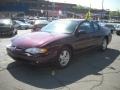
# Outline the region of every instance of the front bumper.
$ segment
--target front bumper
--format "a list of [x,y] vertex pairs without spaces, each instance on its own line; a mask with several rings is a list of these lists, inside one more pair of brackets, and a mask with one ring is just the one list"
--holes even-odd
[[14,34],[14,31],[12,30],[10,31],[8,31],[0,32],[0,36],[12,35]]
[[9,47],[7,47],[7,52],[9,56],[13,58],[13,59],[17,61],[17,60],[25,63],[32,64],[37,64],[46,63],[53,62],[54,61],[56,56],[57,56],[57,51],[50,53],[47,55],[38,55],[40,54],[36,55],[32,55],[28,53],[23,52],[25,51],[19,50],[13,50]]

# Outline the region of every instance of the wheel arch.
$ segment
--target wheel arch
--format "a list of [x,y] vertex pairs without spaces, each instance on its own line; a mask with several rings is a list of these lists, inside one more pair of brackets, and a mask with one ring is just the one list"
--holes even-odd
[[72,46],[68,44],[66,44],[62,46],[63,47],[61,48],[66,47],[71,50],[71,54],[73,55],[73,51],[74,51]]

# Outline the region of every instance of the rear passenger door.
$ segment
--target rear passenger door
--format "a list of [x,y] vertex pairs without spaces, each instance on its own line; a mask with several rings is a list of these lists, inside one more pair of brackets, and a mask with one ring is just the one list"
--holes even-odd
[[94,31],[93,34],[93,39],[94,45],[99,45],[101,42],[102,38],[102,34],[103,34],[101,30],[101,28],[97,23],[93,22],[90,23],[92,23],[92,27]]

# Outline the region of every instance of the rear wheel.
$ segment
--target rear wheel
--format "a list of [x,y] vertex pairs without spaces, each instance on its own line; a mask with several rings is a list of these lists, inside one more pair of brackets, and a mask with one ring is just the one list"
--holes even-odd
[[71,55],[71,50],[69,48],[63,47],[65,48],[62,48],[60,52],[58,54],[56,64],[58,68],[63,68],[67,67],[71,60],[72,54]]
[[107,49],[107,44],[108,46],[107,41],[107,40],[108,39],[104,38],[101,45],[101,50],[104,51]]

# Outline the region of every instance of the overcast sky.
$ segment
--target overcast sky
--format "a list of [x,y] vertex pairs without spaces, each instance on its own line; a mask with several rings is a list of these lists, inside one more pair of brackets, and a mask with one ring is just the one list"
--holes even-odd
[[[94,8],[101,9],[102,7],[102,0],[49,0],[49,1],[58,2],[70,3],[77,4],[84,6],[85,6],[89,7],[91,2],[91,7]],[[104,9],[116,10],[120,10],[120,0],[103,0],[104,1],[104,5],[103,3],[104,6]]]

